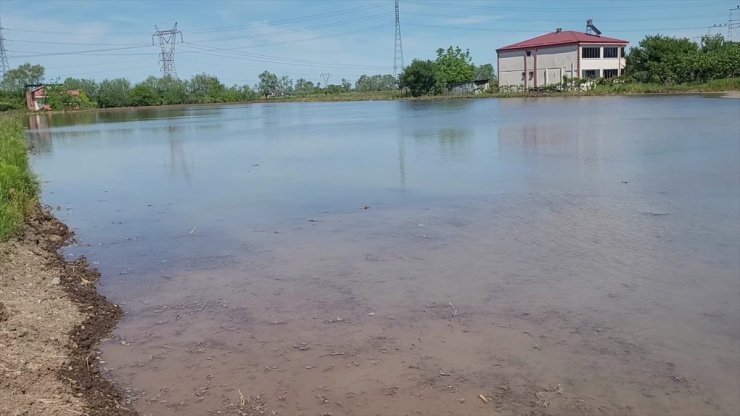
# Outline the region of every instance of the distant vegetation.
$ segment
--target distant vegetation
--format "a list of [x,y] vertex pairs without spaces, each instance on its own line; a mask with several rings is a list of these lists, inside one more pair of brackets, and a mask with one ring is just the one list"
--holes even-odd
[[495,80],[493,66],[489,64],[477,66],[472,63],[472,59],[468,50],[464,51],[459,47],[450,46],[446,49],[440,48],[436,51],[437,57],[435,61],[414,59],[410,65],[406,67],[399,77],[399,83],[400,87],[407,90],[414,97],[431,94],[442,94],[448,91],[452,86],[480,79]]
[[[259,82],[253,87],[246,85],[225,86],[217,77],[207,74],[198,74],[186,80],[169,77],[159,77],[151,76],[135,85],[125,78],[107,79],[100,82],[89,79],[68,78],[62,81],[46,83],[46,103],[54,110],[74,110],[94,108],[107,108],[137,106],[153,106],[179,104],[195,104],[247,102],[263,99],[298,99],[311,96],[335,96],[355,92],[370,95],[381,92],[399,92],[395,76],[389,74],[363,75],[354,83],[342,78],[339,84],[330,84],[323,86],[301,78],[294,82],[291,78],[266,71],[258,76]],[[0,111],[25,108],[25,85],[40,84],[44,79],[44,68],[40,65],[32,65],[27,63],[8,71],[0,84]],[[75,90],[74,95],[68,92]]]
[[708,36],[703,36],[699,44],[684,38],[678,38],[656,35],[647,37],[641,41],[637,47],[632,47],[626,57],[626,76],[636,82],[649,83],[677,84],[707,81],[740,76],[740,42],[727,42],[722,35]]
[[17,115],[9,114],[0,115],[0,241],[5,240],[15,232],[22,224],[26,215],[31,209],[37,198],[38,185],[29,167],[27,154],[26,141],[24,136],[23,127]]
[[[225,86],[216,76],[200,73],[187,80],[152,76],[135,84],[124,78],[108,79],[98,82],[88,79],[68,78],[62,81],[48,82],[46,103],[54,110],[213,103],[246,102],[259,100],[314,101],[368,99],[388,99],[409,96],[417,97],[426,96],[431,97],[448,95],[453,86],[483,79],[490,80],[488,94],[499,96],[533,94],[529,91],[512,93],[498,89],[493,64],[475,65],[468,51],[456,46],[437,49],[435,60],[414,59],[397,78],[389,74],[362,75],[354,83],[342,78],[338,83],[325,85],[301,78],[296,80],[267,71],[259,74],[257,84]],[[737,89],[740,75],[740,43],[726,41],[721,35],[704,36],[698,44],[688,39],[654,35],[645,38],[627,54],[625,74],[621,77],[595,80],[567,79],[563,84],[540,88],[537,93],[582,93],[581,86],[588,83],[591,93],[627,93],[713,90],[718,88]],[[6,72],[0,83],[0,111],[24,108],[24,86],[30,84],[38,84],[45,80],[44,67],[27,63]],[[78,90],[80,94],[68,94],[69,90]]]

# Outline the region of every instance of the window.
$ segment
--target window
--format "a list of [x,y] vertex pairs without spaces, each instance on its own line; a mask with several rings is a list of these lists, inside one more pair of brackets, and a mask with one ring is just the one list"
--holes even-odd
[[534,76],[534,71],[530,71],[529,74],[529,79],[530,81],[533,80]]
[[623,59],[626,55],[625,54],[625,47],[622,47],[621,50],[621,56]]
[[587,79],[592,78],[590,79],[597,78],[598,78],[599,74],[599,70],[583,70],[582,73],[582,77]]
[[582,58],[601,58],[601,48],[599,47],[583,47],[582,50]]
[[604,58],[617,58],[618,56],[618,48],[616,47],[605,47],[604,50]]
[[525,71],[524,73],[523,71],[521,74],[521,80],[524,81],[525,81],[526,75]]
[[529,56],[527,57],[531,56],[531,51],[526,51],[526,56]]
[[616,69],[604,69],[603,72],[603,76],[604,78],[608,78],[617,77],[618,75],[618,70]]

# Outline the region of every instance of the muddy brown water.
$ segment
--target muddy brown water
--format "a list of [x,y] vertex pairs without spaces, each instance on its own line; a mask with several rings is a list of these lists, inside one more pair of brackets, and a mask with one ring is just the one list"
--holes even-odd
[[603,97],[411,102],[314,103],[197,107],[31,117],[33,164],[44,184],[44,202],[58,207],[58,216],[76,231],[80,243],[66,250],[69,256],[84,254],[102,271],[101,290],[128,313],[111,338],[103,344],[102,364],[142,415],[272,414],[285,415],[735,415],[740,414],[740,100],[700,96],[673,97]]

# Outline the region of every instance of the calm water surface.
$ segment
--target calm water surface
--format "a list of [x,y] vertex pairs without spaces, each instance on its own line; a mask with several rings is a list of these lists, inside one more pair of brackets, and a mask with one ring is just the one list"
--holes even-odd
[[43,182],[44,202],[58,208],[57,215],[77,232],[79,244],[66,249],[69,256],[86,255],[103,272],[101,290],[128,313],[111,340],[103,344],[102,364],[129,395],[128,405],[147,415],[222,414],[333,415],[740,415],[740,100],[698,96],[676,97],[603,97],[449,101],[265,104],[154,109],[30,117],[34,167]]

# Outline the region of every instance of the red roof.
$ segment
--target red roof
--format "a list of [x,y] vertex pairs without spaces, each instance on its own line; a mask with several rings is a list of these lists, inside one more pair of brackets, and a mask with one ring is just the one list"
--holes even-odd
[[571,31],[562,31],[558,32],[552,32],[523,41],[516,43],[497,49],[497,52],[502,51],[522,49],[569,44],[588,43],[597,43],[620,44],[626,45],[629,41],[604,36],[589,34],[583,32]]

